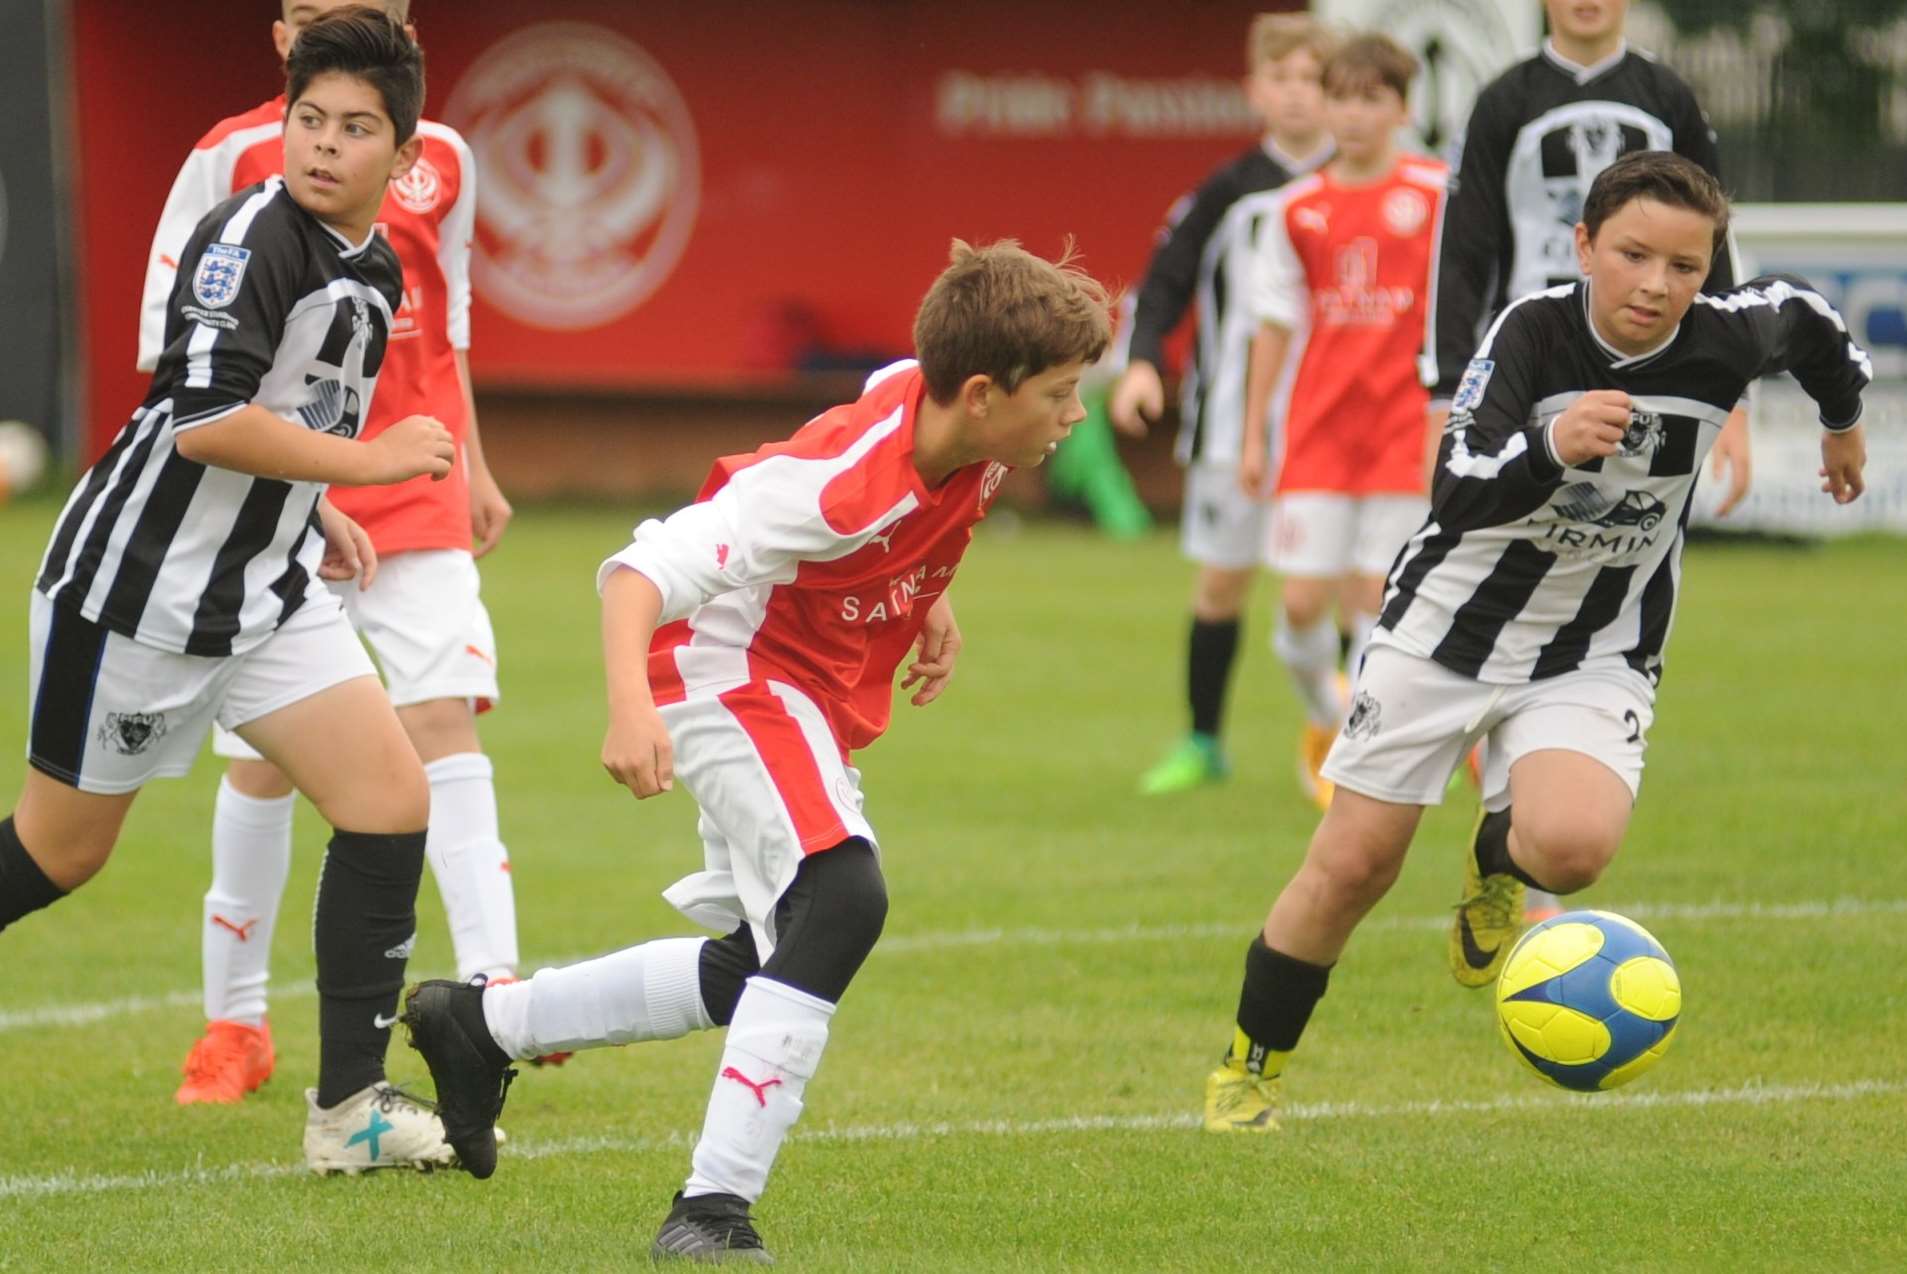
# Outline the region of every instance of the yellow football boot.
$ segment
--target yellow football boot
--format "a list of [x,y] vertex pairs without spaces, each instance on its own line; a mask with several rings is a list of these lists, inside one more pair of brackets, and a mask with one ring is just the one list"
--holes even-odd
[[1485,814],[1480,808],[1476,827],[1462,855],[1464,864],[1463,900],[1457,906],[1448,944],[1448,960],[1453,977],[1464,987],[1479,988],[1491,985],[1524,925],[1525,884],[1504,872],[1482,877],[1476,864],[1475,841]]
[[1255,1051],[1249,1038],[1239,1028],[1233,1046],[1207,1078],[1203,1128],[1213,1132],[1267,1133],[1278,1130],[1277,1112],[1282,1103],[1281,1082],[1277,1074],[1267,1078],[1259,1071],[1248,1068],[1245,1058],[1280,1071],[1286,1054]]
[[1334,784],[1322,776],[1321,769],[1331,749],[1337,733],[1335,729],[1307,722],[1302,726],[1298,747],[1297,774],[1301,791],[1322,810],[1328,810],[1334,793]]

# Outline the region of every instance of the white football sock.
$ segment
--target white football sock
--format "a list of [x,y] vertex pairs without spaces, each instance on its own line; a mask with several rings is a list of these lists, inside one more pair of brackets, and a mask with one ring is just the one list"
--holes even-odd
[[1363,658],[1376,625],[1377,615],[1351,610],[1346,617],[1350,627],[1350,644],[1346,654],[1345,671],[1349,680],[1354,684]]
[[203,999],[207,1020],[234,1020],[256,1028],[266,1016],[271,941],[290,866],[294,796],[262,800],[242,794],[222,777],[217,793],[212,837],[213,879],[204,899],[202,941]]
[[1334,730],[1342,724],[1345,708],[1336,683],[1339,642],[1337,627],[1328,615],[1305,628],[1294,628],[1280,609],[1272,646],[1287,666],[1312,724]]
[[440,758],[424,766],[432,790],[426,854],[447,913],[459,979],[514,976],[518,962],[514,894],[508,854],[500,839],[492,762],[481,753],[459,753]]
[[684,1194],[690,1196],[720,1193],[736,1195],[752,1204],[759,1199],[780,1146],[801,1112],[805,1084],[813,1077],[826,1043],[835,1005],[760,975],[747,980],[732,1020]]
[[483,1001],[486,1022],[497,1045],[514,1058],[529,1058],[590,1047],[673,1038],[714,1025],[703,1006],[699,977],[700,954],[706,938],[662,939],[567,967],[542,969],[530,980],[486,988]]

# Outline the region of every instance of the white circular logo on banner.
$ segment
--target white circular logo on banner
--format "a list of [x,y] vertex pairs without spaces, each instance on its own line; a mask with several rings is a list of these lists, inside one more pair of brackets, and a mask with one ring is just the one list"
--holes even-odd
[[429,160],[420,155],[408,172],[390,183],[390,192],[402,206],[415,213],[426,214],[436,207],[440,199],[442,185],[441,174]]
[[605,28],[583,23],[555,22],[520,29],[491,47],[466,72],[449,97],[445,116],[467,138],[481,173],[472,266],[473,287],[486,301],[522,322],[549,329],[572,330],[606,325],[637,307],[667,278],[689,240],[700,195],[697,139],[685,101],[662,67],[631,41]]

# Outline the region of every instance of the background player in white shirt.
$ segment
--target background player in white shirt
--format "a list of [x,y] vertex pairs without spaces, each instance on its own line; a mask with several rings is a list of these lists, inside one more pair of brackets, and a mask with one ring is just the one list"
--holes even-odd
[[1697,295],[1725,238],[1729,207],[1717,181],[1693,161],[1665,151],[1641,151],[1619,158],[1592,185],[1575,236],[1583,280],[1519,299],[1492,326],[1457,391],[1440,451],[1431,515],[1399,556],[1347,721],[1324,768],[1338,789],[1300,868],[1279,896],[1247,955],[1234,1041],[1207,1084],[1205,1127],[1218,1132],[1275,1128],[1279,1076],[1355,927],[1396,880],[1425,806],[1440,802],[1448,777],[1468,747],[1487,736],[1482,817],[1466,858],[1466,889],[1451,932],[1452,969],[1467,985],[1486,986],[1497,974],[1521,925],[1527,885],[1569,894],[1593,884],[1618,850],[1632,813],[1679,583],[1683,534],[1701,466],[1750,380],[1788,370],[1821,407],[1824,491],[1843,504],[1861,494],[1865,449],[1859,414],[1872,365],[1828,302],[1797,278],[1762,278],[1717,297]]
[[387,188],[418,156],[414,127],[423,96],[422,55],[400,27],[375,10],[358,9],[312,24],[288,64],[284,171],[218,205],[185,244],[159,362],[145,403],[79,483],[55,527],[32,600],[32,702],[27,783],[12,816],[0,822],[0,928],[65,896],[104,867],[138,790],[152,778],[184,775],[216,718],[281,767],[334,829],[320,877],[313,925],[319,997],[319,1083],[306,1093],[305,1161],[315,1171],[446,1164],[452,1157],[437,1117],[384,1082],[384,1057],[415,927],[414,900],[424,858],[429,791],[422,767],[335,598],[319,580],[372,572],[376,558],[363,532],[321,498],[331,482],[383,484],[448,473],[456,453],[449,430],[428,417],[405,418],[368,443],[360,437],[401,287],[400,264],[373,228]]
[[974,249],[956,241],[951,264],[923,299],[914,330],[919,358],[876,373],[860,401],[820,415],[787,441],[718,461],[700,499],[663,521],[650,521],[600,569],[610,716],[602,761],[639,798],[669,791],[678,777],[699,804],[706,866],[665,893],[690,918],[729,931],[723,940],[665,939],[498,988],[429,981],[406,997],[413,1041],[431,1066],[450,1142],[465,1156],[495,1154],[491,1133],[513,1057],[675,1036],[724,1023],[729,1029],[689,1176],[654,1245],[655,1256],[766,1261],[749,1216],[821,1057],[837,1002],[879,936],[888,906],[876,841],[850,754],[885,730],[900,664],[916,705],[932,703],[950,679],[961,640],[947,592],[963,553],[1010,467],[1038,465],[1085,415],[1077,384],[1110,339],[1105,290],[1075,268],[1038,259],[1009,243]]
[[[331,490],[329,501],[364,528],[379,557],[377,586],[336,585],[348,616],[375,654],[399,716],[424,762],[432,793],[427,859],[445,904],[459,977],[511,977],[518,961],[512,867],[500,837],[492,768],[478,740],[473,711],[498,702],[497,648],[471,551],[474,529],[479,557],[497,544],[512,513],[482,457],[469,381],[470,244],[476,199],[474,163],[462,137],[443,124],[418,120],[418,161],[393,185],[379,213],[379,235],[395,249],[405,284],[363,436],[373,438],[391,423],[421,412],[445,423],[459,446],[459,461],[445,480]],[[187,1057],[176,1100],[182,1104],[237,1101],[269,1078],[275,1059],[266,1015],[271,943],[291,857],[293,806],[290,780],[233,733],[215,727],[214,752],[230,761],[217,795],[212,833],[213,879],[203,901],[201,935],[206,1029]],[[174,182],[153,240],[141,316],[139,366],[150,371],[162,350],[165,313],[183,244],[202,215],[233,192],[283,170],[285,103],[281,97],[215,125],[193,149]],[[282,60],[303,27],[345,0],[287,0],[271,32]],[[410,16],[406,0],[385,0],[375,6],[400,23]]]

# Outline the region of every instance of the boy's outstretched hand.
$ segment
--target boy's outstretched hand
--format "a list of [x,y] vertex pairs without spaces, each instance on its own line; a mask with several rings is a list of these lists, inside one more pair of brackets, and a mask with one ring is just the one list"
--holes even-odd
[[920,685],[909,701],[915,706],[927,706],[941,695],[950,681],[963,642],[948,595],[943,593],[929,610],[920,635],[915,659],[909,666],[900,688],[904,691]]
[[1858,424],[1841,432],[1825,432],[1822,441],[1823,468],[1818,473],[1824,480],[1821,489],[1832,497],[1837,504],[1849,504],[1864,492],[1863,470],[1866,458],[1863,426]]
[[628,788],[639,800],[673,790],[673,749],[666,727],[653,705],[612,711],[602,751],[602,763],[611,777]]

